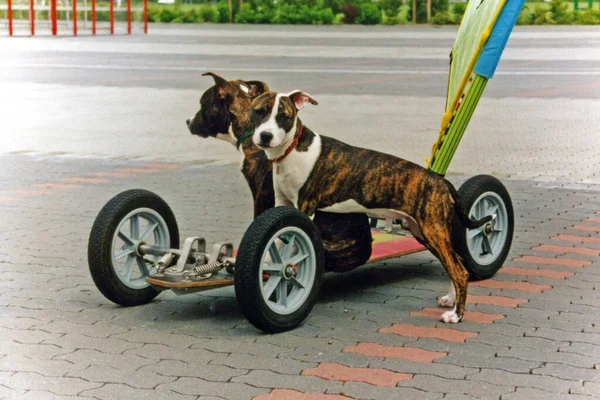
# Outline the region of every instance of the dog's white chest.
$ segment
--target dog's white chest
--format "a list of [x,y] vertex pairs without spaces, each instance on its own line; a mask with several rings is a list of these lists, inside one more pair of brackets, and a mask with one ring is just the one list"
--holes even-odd
[[273,168],[273,179],[277,196],[278,191],[287,200],[297,206],[299,192],[307,180],[321,152],[321,139],[319,135],[315,134],[312,142],[307,151],[293,151],[280,163],[274,163]]

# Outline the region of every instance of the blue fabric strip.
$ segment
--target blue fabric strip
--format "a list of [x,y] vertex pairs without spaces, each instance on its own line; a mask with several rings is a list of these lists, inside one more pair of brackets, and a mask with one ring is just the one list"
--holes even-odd
[[491,33],[479,57],[474,69],[475,73],[480,75],[489,79],[493,77],[495,71],[510,34],[523,7],[525,0],[506,0],[506,1],[495,23]]

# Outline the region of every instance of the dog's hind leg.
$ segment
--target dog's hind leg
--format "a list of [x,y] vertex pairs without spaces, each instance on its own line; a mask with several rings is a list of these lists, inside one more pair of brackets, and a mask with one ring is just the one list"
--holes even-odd
[[443,296],[438,299],[438,305],[442,307],[446,307],[447,308],[452,307],[455,305],[456,295],[456,291],[453,282],[451,282],[448,294]]
[[467,294],[468,282],[468,273],[452,246],[450,231],[438,223],[430,223],[420,225],[427,244],[427,247],[431,249],[433,254],[439,259],[449,275],[455,292],[455,298],[453,310],[445,312],[442,316],[443,321],[449,323],[456,323],[461,321],[464,314]]

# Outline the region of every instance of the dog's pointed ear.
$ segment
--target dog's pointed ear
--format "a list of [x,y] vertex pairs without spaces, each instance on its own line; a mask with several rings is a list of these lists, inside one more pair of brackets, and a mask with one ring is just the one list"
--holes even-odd
[[207,72],[201,75],[204,76],[212,76],[215,82],[215,85],[218,86],[222,86],[226,84],[227,82],[226,80],[218,75],[211,72]]
[[313,97],[306,93],[299,90],[294,90],[286,95],[295,103],[297,110],[301,110],[309,103],[314,105],[318,105],[318,103]]
[[259,81],[244,81],[248,87],[250,89],[249,90],[248,94],[250,98],[255,98],[264,93],[268,92],[269,88],[265,82]]

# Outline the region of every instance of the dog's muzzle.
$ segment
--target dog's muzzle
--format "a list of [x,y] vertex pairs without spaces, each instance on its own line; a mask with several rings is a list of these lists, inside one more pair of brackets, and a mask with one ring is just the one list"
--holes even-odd
[[259,135],[260,141],[259,145],[262,147],[270,147],[270,144],[273,138],[273,134],[272,134],[269,132],[261,132]]

